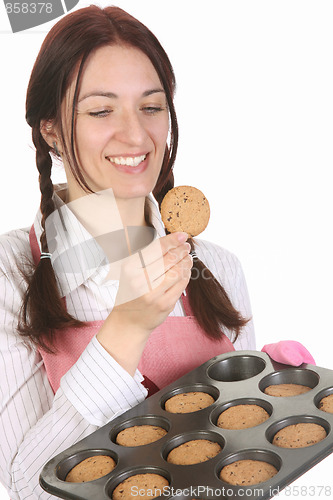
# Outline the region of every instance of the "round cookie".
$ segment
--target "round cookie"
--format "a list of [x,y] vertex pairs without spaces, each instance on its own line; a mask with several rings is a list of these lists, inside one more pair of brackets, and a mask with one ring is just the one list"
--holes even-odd
[[318,408],[323,411],[330,413],[333,413],[333,394],[331,394],[321,399],[319,403]]
[[116,465],[116,463],[111,457],[103,455],[96,455],[88,458],[82,461],[70,470],[65,479],[68,482],[86,482],[95,480],[106,475],[112,471]]
[[271,385],[265,388],[264,393],[275,397],[289,397],[299,395],[307,392],[311,390],[310,387],[298,384],[294,384],[281,384]]
[[326,433],[325,429],[321,426],[317,424],[311,423],[300,423],[298,424],[290,425],[283,428],[275,434],[272,443],[277,446],[284,448],[301,448],[314,445],[322,440],[326,437]]
[[215,402],[214,398],[210,395],[206,393],[202,392],[189,392],[185,393],[178,394],[172,397],[165,402],[165,410],[171,413],[189,413],[198,411],[209,406]]
[[202,232],[207,226],[210,216],[210,209],[208,201],[204,195],[199,189],[189,186],[177,186],[167,192],[161,204],[161,216],[166,229],[170,232],[183,231],[188,233],[192,237],[196,236]]
[[194,440],[188,441],[170,451],[167,457],[167,462],[174,464],[181,465],[189,465],[204,462],[210,459],[215,457],[221,450],[221,446],[217,443],[204,439],[198,439]]
[[220,479],[231,485],[254,485],[268,480],[277,474],[278,470],[272,465],[266,462],[254,460],[238,460],[222,468],[220,475]]
[[116,439],[116,443],[122,446],[128,447],[132,447],[145,445],[156,441],[163,437],[167,432],[166,430],[161,427],[157,426],[149,425],[137,425],[124,429],[118,433]]
[[232,430],[236,430],[245,429],[249,428],[254,427],[264,422],[269,418],[269,413],[261,407],[257,405],[245,404],[241,404],[234,406],[230,407],[219,415],[217,422],[217,426],[221,428]]
[[167,479],[161,475],[150,473],[138,474],[131,476],[122,482],[113,490],[112,497],[113,500],[133,500],[133,487],[137,492],[141,492],[139,498],[143,500],[149,500],[156,497],[161,496],[161,491],[163,494],[163,488],[168,487],[169,483]]

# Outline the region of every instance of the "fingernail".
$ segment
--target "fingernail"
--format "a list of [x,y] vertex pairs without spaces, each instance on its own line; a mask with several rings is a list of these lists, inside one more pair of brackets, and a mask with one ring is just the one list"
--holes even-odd
[[187,233],[183,232],[179,232],[177,235],[177,237],[178,241],[182,243],[186,241],[188,238],[189,237]]

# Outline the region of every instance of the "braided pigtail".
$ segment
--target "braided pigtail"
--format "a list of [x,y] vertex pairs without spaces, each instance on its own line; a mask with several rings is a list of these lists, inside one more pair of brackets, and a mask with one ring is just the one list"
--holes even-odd
[[[80,326],[83,324],[67,313],[64,301],[60,295],[56,277],[51,262],[50,258],[43,258],[38,262],[30,276],[25,275],[28,282],[28,286],[24,296],[21,309],[18,329],[21,334],[31,340],[35,345],[40,346],[49,352],[54,352],[51,347],[54,331],[71,326]],[[33,132],[34,142],[37,148],[36,155],[36,162],[39,173],[39,180],[41,195],[41,207],[42,218],[41,222],[43,230],[40,240],[41,244],[41,251],[47,253],[49,252],[45,229],[45,222],[48,216],[54,211],[53,192],[53,184],[51,178],[51,172],[52,162],[47,145],[43,139],[39,137],[35,137]],[[37,134],[41,134],[38,130]]]
[[[221,337],[221,328],[225,327],[234,333],[234,341],[238,338],[241,329],[250,320],[243,318],[239,311],[234,308],[224,288],[199,258],[194,253],[191,277],[188,287],[190,307],[194,313],[199,324],[209,337],[217,339]],[[195,252],[194,240],[190,237],[188,240],[191,246],[191,251]]]

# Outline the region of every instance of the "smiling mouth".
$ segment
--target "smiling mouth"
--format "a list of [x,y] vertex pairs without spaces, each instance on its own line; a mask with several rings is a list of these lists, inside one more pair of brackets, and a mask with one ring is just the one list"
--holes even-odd
[[147,154],[135,157],[122,157],[124,156],[116,157],[106,157],[110,162],[115,164],[116,165],[135,167],[136,167],[146,159],[147,155],[145,155]]

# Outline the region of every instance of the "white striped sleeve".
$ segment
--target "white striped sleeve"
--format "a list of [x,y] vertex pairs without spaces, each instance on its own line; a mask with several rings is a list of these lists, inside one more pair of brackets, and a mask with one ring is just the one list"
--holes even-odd
[[133,377],[114,360],[94,337],[76,363],[61,379],[61,386],[66,396],[77,410],[89,423],[99,426],[103,425],[119,414],[143,401],[147,395],[147,391],[141,383],[143,379],[138,369]]

